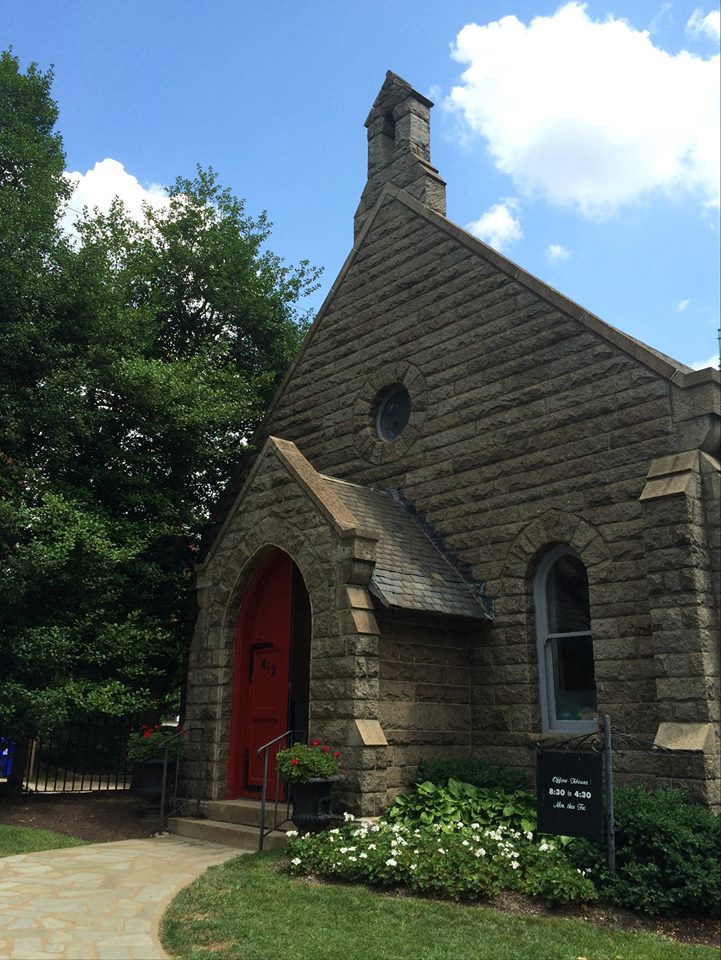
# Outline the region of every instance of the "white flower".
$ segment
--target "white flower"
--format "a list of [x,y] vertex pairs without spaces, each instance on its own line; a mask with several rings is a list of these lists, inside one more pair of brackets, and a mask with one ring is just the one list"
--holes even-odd
[[297,866],[299,866],[302,862],[300,858],[296,857],[291,860],[292,865]]
[[530,831],[526,831],[525,835],[528,840],[531,841],[533,840],[533,833]]
[[329,831],[330,834],[335,835],[339,834],[340,831],[339,828],[334,828]]
[[459,829],[463,829],[464,825],[462,821],[458,821],[456,824],[456,828]]
[[480,824],[476,822],[471,822],[470,826],[472,830],[476,830],[480,829]]
[[462,841],[462,845],[466,847],[470,846],[469,840],[465,839]]
[[353,856],[349,856],[348,858],[349,862],[357,862],[357,858]]
[[415,870],[417,867],[417,865],[415,864],[411,864],[410,867],[411,870]]
[[369,843],[368,845],[368,849],[370,850],[374,850],[377,848],[375,843]]
[[367,853],[363,852],[362,851],[359,855],[359,858],[362,859],[367,859],[368,857]]
[[540,844],[538,848],[540,852],[544,852],[549,851],[550,847],[548,843],[544,841]]
[[514,860],[510,864],[513,870],[514,869],[515,870],[519,868],[520,864],[518,861]]
[[443,855],[446,853],[445,849],[444,849],[439,846],[438,851],[439,854]]
[[286,836],[290,838],[298,836],[298,831],[293,830],[289,830],[287,831],[286,832]]
[[486,855],[486,853],[485,849],[481,847],[476,850],[474,855],[478,858]]
[[348,812],[344,812],[343,815],[344,821],[348,822],[353,821],[355,820],[354,815]]
[[388,858],[390,859],[386,860],[386,865],[392,867],[398,866],[397,865],[397,861],[393,858]]

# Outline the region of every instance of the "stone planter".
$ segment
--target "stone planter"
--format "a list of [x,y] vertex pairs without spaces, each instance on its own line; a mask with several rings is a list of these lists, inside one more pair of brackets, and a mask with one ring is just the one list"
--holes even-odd
[[340,780],[340,776],[330,778],[315,778],[305,782],[294,782],[290,783],[291,798],[293,806],[292,821],[300,832],[319,832],[328,828],[335,818],[331,812],[331,792],[334,783]]
[[[130,790],[149,803],[160,803],[162,791],[163,763],[162,757],[148,760],[133,762]],[[175,781],[176,760],[169,760],[167,765],[166,792],[173,788]]]

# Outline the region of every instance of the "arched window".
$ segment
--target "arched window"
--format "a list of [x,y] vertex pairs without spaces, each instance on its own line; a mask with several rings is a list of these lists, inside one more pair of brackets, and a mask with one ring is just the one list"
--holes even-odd
[[585,732],[597,729],[597,708],[589,599],[588,580],[585,567],[577,553],[566,545],[559,545],[547,553],[540,562],[534,580],[534,596],[540,684],[540,698],[543,729],[549,731]]

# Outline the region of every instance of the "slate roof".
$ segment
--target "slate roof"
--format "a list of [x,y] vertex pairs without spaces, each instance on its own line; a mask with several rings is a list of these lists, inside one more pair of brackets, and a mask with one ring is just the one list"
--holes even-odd
[[405,506],[391,494],[326,476],[321,476],[329,490],[339,498],[364,528],[375,531],[380,537],[376,546],[376,561],[369,588],[384,606],[475,619],[493,619],[493,602],[482,594],[482,586],[470,582],[462,576]]

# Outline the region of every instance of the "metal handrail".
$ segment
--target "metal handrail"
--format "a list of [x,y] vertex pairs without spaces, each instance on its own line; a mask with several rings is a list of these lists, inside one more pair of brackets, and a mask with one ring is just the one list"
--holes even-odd
[[[198,774],[195,779],[197,783],[195,816],[200,817],[200,807],[204,784],[204,774],[205,732],[203,727],[188,727],[165,740],[163,756],[163,765],[160,806],[160,819],[161,827],[165,828],[167,818],[165,813],[167,794],[167,783],[168,753],[170,743],[181,737],[186,737],[188,742],[192,739],[191,734],[199,733],[198,770]],[[178,787],[180,768],[180,763],[176,763],[173,798],[177,803],[178,797]]]
[[267,831],[265,827],[265,817],[267,798],[269,748],[290,736],[291,740],[288,746],[292,745],[293,737],[297,734],[301,735],[304,740],[308,733],[303,729],[289,729],[261,746],[255,751],[259,758],[263,753],[263,782],[262,786],[259,837],[259,850],[263,850],[265,836],[271,833],[281,823],[285,822],[289,819],[290,803],[289,795],[286,799],[286,816],[282,821],[278,821],[278,798],[280,777],[276,766],[276,776],[273,824]]

